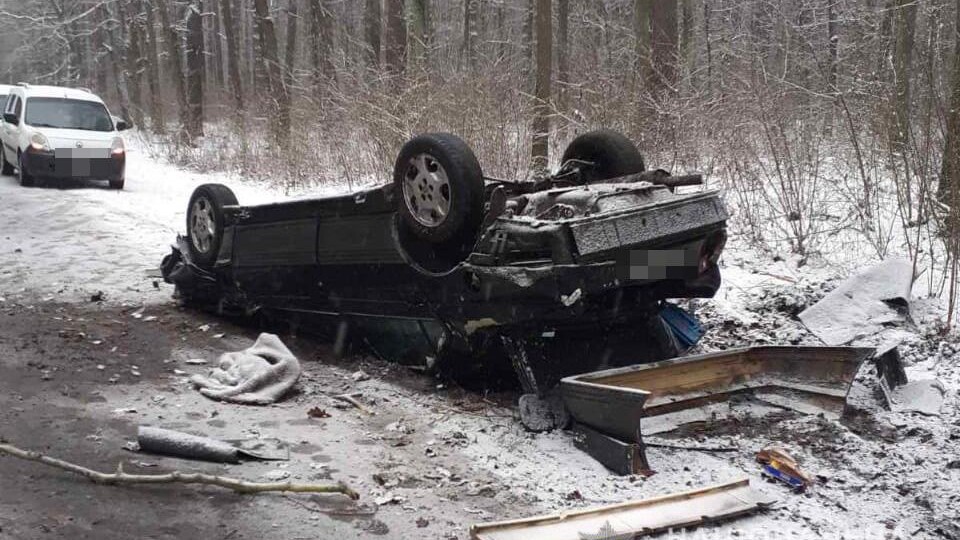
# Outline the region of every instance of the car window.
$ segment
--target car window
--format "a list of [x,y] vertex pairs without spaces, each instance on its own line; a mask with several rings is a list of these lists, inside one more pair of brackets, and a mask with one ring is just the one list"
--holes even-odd
[[25,123],[32,126],[105,132],[113,131],[114,125],[104,105],[96,102],[61,98],[46,98],[34,97],[28,99],[26,105]]
[[3,110],[6,111],[6,107],[8,100],[9,95],[4,94],[0,94],[0,103],[3,103]]
[[14,108],[13,112],[18,119],[21,117],[22,107],[22,101],[20,97],[18,96],[15,100],[14,104]]

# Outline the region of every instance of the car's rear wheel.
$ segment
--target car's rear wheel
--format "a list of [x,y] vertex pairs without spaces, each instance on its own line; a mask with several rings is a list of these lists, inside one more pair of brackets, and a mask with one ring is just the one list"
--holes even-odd
[[619,132],[604,129],[585,133],[575,138],[567,147],[563,154],[561,162],[564,168],[580,168],[581,178],[587,182],[605,180],[642,172],[645,170],[645,164],[641,154],[632,141]]
[[31,187],[35,185],[35,180],[33,176],[29,175],[26,171],[24,164],[24,159],[21,152],[18,156],[18,162],[17,175],[20,185],[24,187]]
[[237,198],[229,188],[220,184],[204,184],[195,189],[190,199],[187,212],[187,233],[188,245],[192,262],[203,268],[212,267],[217,258],[223,237],[224,227],[224,207],[238,205]]
[[13,175],[15,171],[15,167],[7,161],[4,149],[0,149],[0,160],[2,160],[2,170],[0,170],[0,174],[4,176],[8,176]]
[[394,171],[394,181],[399,197],[398,211],[404,226],[418,238],[433,244],[461,243],[475,240],[483,215],[484,193],[484,182],[481,168],[474,154],[467,144],[455,135],[444,133],[418,135],[403,146],[396,161]]
[[125,178],[121,178],[117,180],[111,180],[109,181],[109,185],[111,189],[120,190],[124,189],[125,182]]

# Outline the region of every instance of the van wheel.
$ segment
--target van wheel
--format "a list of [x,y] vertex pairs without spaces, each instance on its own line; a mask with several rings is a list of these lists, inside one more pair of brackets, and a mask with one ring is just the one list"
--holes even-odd
[[2,160],[2,170],[0,170],[0,174],[4,176],[10,176],[14,174],[15,170],[14,166],[8,162],[5,156],[5,152],[0,148],[0,160]]
[[223,238],[224,224],[224,207],[238,205],[237,198],[229,188],[220,184],[204,184],[195,189],[189,201],[187,213],[187,241],[192,261],[202,268],[211,268],[216,261]]
[[398,211],[403,223],[415,236],[432,244],[472,242],[475,238],[483,217],[484,195],[484,182],[481,168],[473,152],[465,142],[454,135],[445,133],[432,133],[418,136],[408,141],[402,148],[395,163],[394,174],[394,183],[399,196]]
[[122,178],[118,180],[110,180],[109,182],[110,189],[121,190],[124,188],[125,182],[125,180],[126,179]]
[[18,162],[17,175],[20,185],[24,187],[31,187],[35,185],[35,181],[34,177],[28,174],[25,170],[23,157],[22,153],[18,155]]
[[[642,172],[645,170],[645,164],[641,154],[632,141],[619,132],[604,129],[590,132],[578,136],[568,145],[562,157],[561,164],[565,167],[579,167],[581,171],[581,178],[586,182],[605,180]],[[587,162],[589,165],[578,162]]]

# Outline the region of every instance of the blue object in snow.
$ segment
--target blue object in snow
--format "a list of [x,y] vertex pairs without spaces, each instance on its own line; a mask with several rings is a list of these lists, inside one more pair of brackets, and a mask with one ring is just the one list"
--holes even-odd
[[664,302],[660,312],[660,316],[667,324],[678,341],[683,348],[687,349],[693,346],[701,339],[705,332],[699,321],[690,313],[676,305],[668,302]]

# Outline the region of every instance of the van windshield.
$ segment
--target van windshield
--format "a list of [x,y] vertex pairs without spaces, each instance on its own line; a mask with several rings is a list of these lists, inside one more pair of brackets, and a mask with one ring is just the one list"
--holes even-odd
[[113,122],[104,105],[97,102],[59,98],[34,97],[27,100],[26,104],[25,123],[29,126],[107,132],[113,131],[114,127]]

